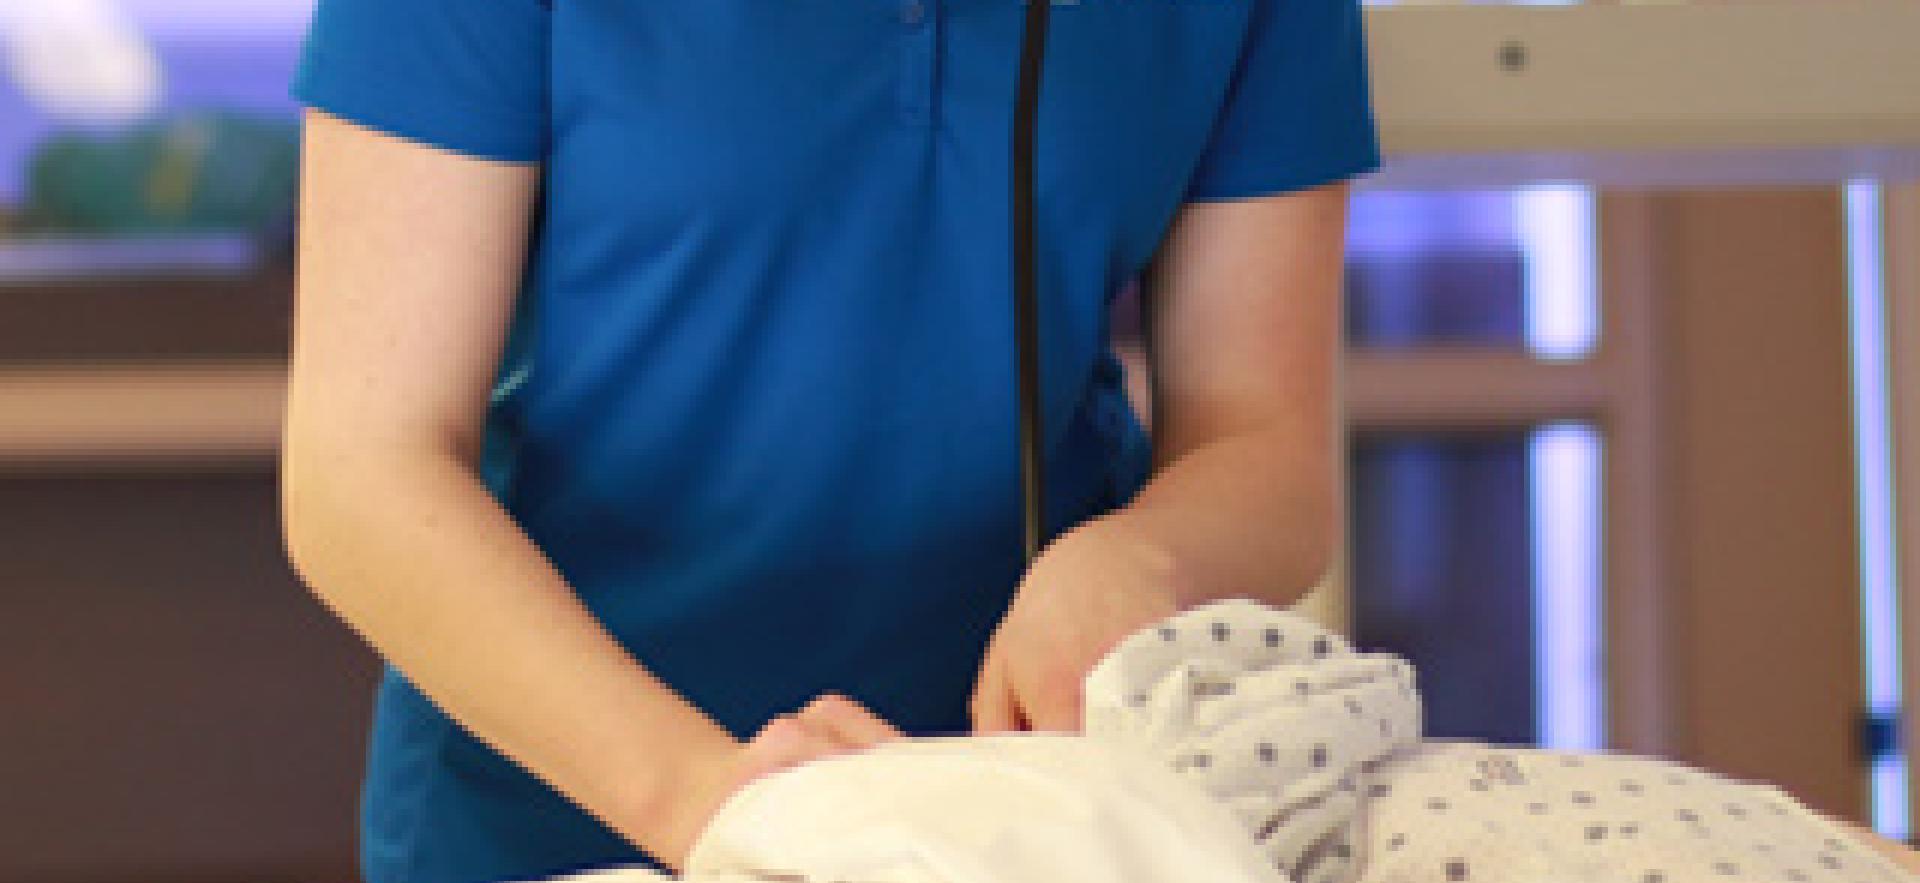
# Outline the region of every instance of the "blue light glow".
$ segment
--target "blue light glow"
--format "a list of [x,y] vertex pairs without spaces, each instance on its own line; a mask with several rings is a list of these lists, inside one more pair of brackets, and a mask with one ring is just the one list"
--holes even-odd
[[[1901,705],[1899,598],[1888,392],[1881,187],[1873,181],[1852,181],[1845,186],[1846,230],[1858,524],[1864,658],[1869,710],[1881,713],[1894,713]],[[1871,779],[1874,828],[1886,835],[1904,839],[1910,827],[1904,754],[1897,749],[1892,757],[1875,758]]]
[[1555,423],[1540,428],[1530,437],[1529,476],[1535,617],[1536,705],[1538,746],[1561,750],[1590,751],[1606,748],[1601,590],[1602,438],[1593,426],[1583,423]]
[[1525,309],[1525,339],[1529,351],[1538,358],[1556,360],[1585,358],[1594,350],[1599,332],[1597,249],[1594,196],[1590,188],[1574,185],[1542,185],[1520,189],[1514,193],[1515,229],[1525,257],[1526,286]]

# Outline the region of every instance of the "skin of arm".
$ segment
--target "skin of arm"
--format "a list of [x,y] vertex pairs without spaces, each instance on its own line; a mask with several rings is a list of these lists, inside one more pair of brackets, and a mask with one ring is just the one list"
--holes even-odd
[[1154,476],[1130,504],[1109,517],[1171,559],[1182,606],[1228,596],[1250,596],[1283,608],[1295,602],[1322,579],[1340,542],[1337,446],[1342,285],[1350,185],[1344,181],[1279,196],[1189,204],[1142,279],[1151,375]]
[[625,652],[487,489],[477,474],[485,409],[503,349],[526,251],[539,166],[481,160],[384,135],[312,109],[305,124],[293,346],[279,472],[283,544],[289,560],[314,595],[460,724],[553,786],[624,837],[676,868],[715,808],[746,779],[801,760],[895,734],[847,698],[828,693],[799,712],[776,718],[744,745]]
[[[1044,556],[1067,562],[1043,576],[1050,583],[1113,581],[1109,586],[1172,585],[1171,599],[1138,589],[1137,596],[1155,599],[1130,606],[1092,603],[1095,610],[1183,608],[1220,597],[1251,596],[1277,606],[1292,604],[1322,577],[1339,537],[1335,461],[1340,302],[1349,186],[1343,182],[1291,195],[1188,205],[1146,275],[1156,475],[1129,506],[1083,525],[1056,541]],[[1006,686],[990,652],[987,670],[996,676],[975,699],[976,727],[986,731],[1015,729],[1019,718],[1036,718],[1034,729],[1077,729],[1078,710],[1050,680],[1031,689],[1025,702]],[[1849,820],[1828,816],[1829,821],[1910,872],[1920,873],[1920,852]],[[1067,614],[1065,606],[1053,633],[1078,633],[1085,616]],[[1079,677],[1067,663],[1059,665],[1061,685]],[[1022,592],[1040,584],[1038,561]],[[1098,594],[1110,598],[1125,594],[1102,585]]]
[[975,731],[1080,730],[1083,676],[1122,638],[1154,620],[1212,599],[1247,596],[1282,608],[1294,603],[1323,577],[1338,541],[1337,378],[1348,183],[1343,181],[1266,197],[1189,203],[1179,214],[1142,277],[1151,369],[1153,476],[1128,505],[1078,525],[1052,541],[1030,568],[988,646],[970,703]]

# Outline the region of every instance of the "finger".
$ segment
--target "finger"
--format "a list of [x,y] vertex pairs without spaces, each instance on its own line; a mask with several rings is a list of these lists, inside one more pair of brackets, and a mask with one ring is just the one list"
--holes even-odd
[[770,753],[779,753],[790,746],[799,744],[813,736],[806,725],[791,714],[782,714],[774,717],[765,722],[749,742],[750,745],[762,746]]
[[990,652],[983,668],[970,703],[970,711],[975,733],[1008,732],[1019,728],[1019,717],[1013,701],[1013,697],[1005,681],[997,655]]
[[852,748],[859,747],[842,729],[825,709],[820,699],[816,697],[794,715],[796,720],[810,732],[837,748]]
[[899,730],[857,701],[842,694],[829,692],[817,697],[811,706],[822,723],[832,728],[844,738],[858,745],[867,746],[903,735]]
[[1042,691],[1039,699],[1034,703],[1032,711],[1032,729],[1039,730],[1075,732],[1079,730],[1080,711],[1077,690],[1056,687]]
[[749,748],[758,759],[753,764],[754,769],[751,775],[756,776],[799,763],[836,749],[836,742],[793,714],[779,716],[769,721],[750,743]]
[[1008,732],[1031,732],[1034,728],[1030,711],[1016,687],[1008,680],[1005,684],[1006,701],[1010,711],[1010,722],[1004,731]]
[[806,705],[806,717],[812,726],[824,729],[851,747],[866,747],[892,737],[891,728],[861,704],[838,693],[823,693]]
[[809,729],[807,736],[799,746],[793,762],[798,763],[834,754],[842,753],[857,747],[837,735],[816,727]]

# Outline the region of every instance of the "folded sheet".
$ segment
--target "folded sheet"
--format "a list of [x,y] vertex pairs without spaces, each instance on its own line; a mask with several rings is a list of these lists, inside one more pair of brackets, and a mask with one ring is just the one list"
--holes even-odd
[[[1108,652],[1085,679],[1084,732],[907,738],[806,763],[755,779],[724,803],[688,856],[687,883],[1159,883],[1202,879],[1211,883],[1664,883],[1777,880],[1793,883],[1854,883],[1916,879],[1774,786],[1728,778],[1666,760],[1605,752],[1579,754],[1422,738],[1420,699],[1412,666],[1392,654],[1362,652],[1305,616],[1247,599],[1227,599],[1192,608],[1133,632]],[[637,867],[563,878],[568,883],[650,883],[671,878]]]

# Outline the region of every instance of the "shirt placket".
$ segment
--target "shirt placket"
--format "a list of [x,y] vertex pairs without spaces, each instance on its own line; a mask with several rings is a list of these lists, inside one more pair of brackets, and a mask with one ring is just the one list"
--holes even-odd
[[899,59],[898,98],[899,116],[908,124],[925,125],[931,122],[935,94],[936,46],[940,16],[939,0],[895,0],[899,26],[902,30]]

